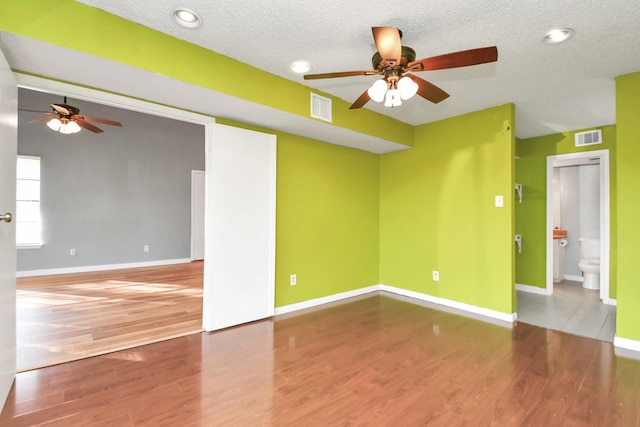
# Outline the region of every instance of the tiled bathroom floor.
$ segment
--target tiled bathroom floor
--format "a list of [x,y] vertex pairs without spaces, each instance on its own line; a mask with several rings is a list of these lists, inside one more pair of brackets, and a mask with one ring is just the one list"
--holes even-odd
[[537,326],[610,342],[614,340],[616,323],[616,307],[603,304],[599,298],[599,292],[582,288],[581,282],[565,281],[554,284],[554,292],[552,296],[540,295],[521,291],[517,291],[518,299],[518,308],[517,313],[518,321]]

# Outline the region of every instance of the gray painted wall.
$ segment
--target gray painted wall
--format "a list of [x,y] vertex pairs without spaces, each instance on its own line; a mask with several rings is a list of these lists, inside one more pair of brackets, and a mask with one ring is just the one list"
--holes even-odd
[[[18,250],[17,271],[23,271],[159,261],[190,258],[191,170],[205,170],[204,127],[196,125],[81,101],[69,99],[67,103],[80,108],[82,114],[121,121],[123,128],[97,124],[105,132],[97,134],[85,130],[73,135],[63,135],[52,131],[43,123],[31,124],[27,122],[42,116],[37,113],[19,112],[18,154],[41,156],[41,208],[43,223],[43,248]],[[49,104],[63,102],[60,96],[19,89],[19,108],[49,110]],[[77,251],[75,256],[68,255],[72,247]],[[150,252],[143,252],[144,245],[149,245]]]

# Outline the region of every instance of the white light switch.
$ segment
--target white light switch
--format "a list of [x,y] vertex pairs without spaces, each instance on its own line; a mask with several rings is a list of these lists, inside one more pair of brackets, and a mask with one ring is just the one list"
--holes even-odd
[[499,195],[495,196],[495,207],[503,207],[503,197],[502,195]]

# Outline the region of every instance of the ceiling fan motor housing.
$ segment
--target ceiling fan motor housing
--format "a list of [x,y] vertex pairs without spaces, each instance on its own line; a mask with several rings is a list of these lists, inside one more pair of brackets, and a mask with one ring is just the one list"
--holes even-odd
[[387,64],[383,62],[381,55],[377,51],[372,57],[372,62],[373,68],[382,72],[386,71],[387,68],[407,70],[407,64],[415,61],[416,55],[415,51],[411,48],[406,46],[402,46],[401,55],[401,59],[399,64]]
[[[70,105],[64,104],[52,104],[51,107],[52,111],[60,115],[71,116],[79,114],[79,108]],[[57,110],[54,106],[60,107],[63,109],[67,110],[68,114],[64,114],[63,112],[58,109]]]

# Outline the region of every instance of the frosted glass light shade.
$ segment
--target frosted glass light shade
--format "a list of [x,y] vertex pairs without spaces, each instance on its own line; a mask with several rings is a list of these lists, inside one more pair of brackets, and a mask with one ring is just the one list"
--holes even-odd
[[387,91],[387,84],[385,80],[377,80],[368,90],[367,92],[371,100],[378,102],[382,102],[385,98],[385,94]]
[[47,122],[47,126],[51,129],[55,131],[59,131],[60,127],[62,123],[61,122],[58,118],[53,118]]
[[77,123],[73,121],[69,121],[65,119],[62,121],[57,118],[53,118],[47,122],[47,126],[51,129],[58,132],[65,134],[71,134],[79,132],[81,128]]
[[401,78],[398,82],[397,86],[400,93],[401,100],[406,100],[411,98],[416,94],[418,89],[418,85],[409,77],[406,76]]
[[79,125],[75,122],[73,121],[69,121],[69,122],[65,124],[63,123],[60,127],[59,132],[65,134],[71,134],[79,132],[81,129]]
[[384,106],[387,107],[396,107],[401,105],[402,104],[399,90],[397,89],[391,89],[387,91]]

